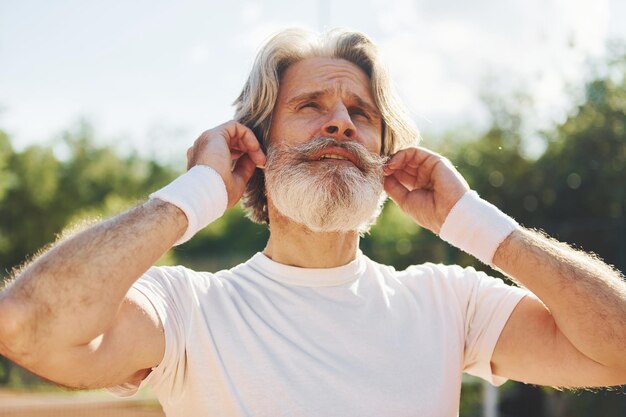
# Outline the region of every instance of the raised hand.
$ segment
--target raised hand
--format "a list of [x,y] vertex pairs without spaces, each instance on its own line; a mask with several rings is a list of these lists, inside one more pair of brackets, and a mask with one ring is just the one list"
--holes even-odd
[[204,132],[187,151],[188,169],[197,165],[206,165],[211,167],[219,173],[224,181],[228,194],[228,207],[234,206],[244,193],[246,185],[257,166],[261,167],[265,166],[266,158],[254,133],[247,127],[235,121],[231,121]]
[[409,215],[420,225],[438,234],[446,217],[454,205],[470,187],[465,180],[454,167],[448,159],[436,153],[420,147],[414,147],[401,150],[391,157],[384,169],[385,178],[384,183],[385,190],[392,199],[403,211]]

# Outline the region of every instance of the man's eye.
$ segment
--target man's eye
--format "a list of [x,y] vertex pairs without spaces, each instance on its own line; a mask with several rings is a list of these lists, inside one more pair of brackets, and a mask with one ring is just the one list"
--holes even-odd
[[354,108],[350,110],[350,113],[352,116],[356,116],[363,117],[368,120],[370,119],[370,117],[368,113],[362,109],[358,108]]
[[319,109],[320,107],[318,103],[314,102],[306,102],[299,107],[300,109],[309,108]]

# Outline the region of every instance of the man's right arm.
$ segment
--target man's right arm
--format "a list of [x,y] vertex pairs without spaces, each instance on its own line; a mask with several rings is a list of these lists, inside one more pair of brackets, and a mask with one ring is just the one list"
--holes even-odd
[[81,388],[92,388],[126,382],[137,372],[157,365],[163,356],[164,339],[157,316],[145,298],[130,289],[133,283],[170,248],[186,229],[187,221],[183,211],[156,198],[142,205],[80,233],[60,243],[28,266],[0,295],[0,353],[38,375],[63,385]]
[[[0,353],[40,376],[66,386],[85,388],[111,386],[140,379],[163,358],[165,343],[162,326],[152,306],[145,297],[130,287],[187,231],[188,221],[184,212],[174,205],[156,198],[59,243],[24,269],[9,286],[0,293]],[[188,166],[205,165],[212,167],[221,177],[226,187],[229,208],[239,200],[256,166],[264,165],[265,157],[252,131],[246,127],[233,121],[204,132],[188,151]],[[192,197],[194,190],[186,190]]]

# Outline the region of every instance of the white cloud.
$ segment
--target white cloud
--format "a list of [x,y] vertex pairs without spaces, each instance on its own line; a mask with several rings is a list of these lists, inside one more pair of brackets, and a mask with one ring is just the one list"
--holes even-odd
[[608,34],[609,0],[529,0],[522,2],[515,0],[479,0],[471,2],[448,0],[413,2],[398,0],[381,7],[379,25],[384,34],[382,45],[394,76],[409,106],[418,117],[418,125],[429,119],[433,130],[444,130],[452,124],[484,119],[485,112],[480,110],[479,94],[489,77],[495,77],[503,88],[502,95],[507,95],[512,90],[523,88],[535,100],[538,116],[534,122],[539,126],[556,117],[561,117],[569,102],[566,95],[566,85],[581,85],[586,75],[585,60],[603,53]]
[[604,50],[604,44],[609,32],[609,0],[553,0],[556,4],[559,16],[563,26],[565,36],[569,36],[574,43],[576,47],[582,51],[593,54],[601,54]]
[[264,42],[268,40],[275,33],[283,29],[293,27],[299,27],[311,30],[315,30],[302,21],[301,21],[267,21],[263,23],[244,30],[233,39],[233,44],[244,46],[249,51],[256,52]]
[[209,62],[210,56],[210,49],[208,45],[203,44],[199,44],[194,46],[190,48],[187,54],[188,61],[193,64],[203,64]]
[[251,24],[257,22],[261,16],[262,8],[260,3],[248,2],[243,5],[242,10],[242,16],[244,24]]
[[416,2],[408,0],[381,0],[376,3],[376,8],[381,10],[378,21],[380,27],[386,35],[400,34],[409,31],[413,31],[421,26],[420,15],[416,6]]

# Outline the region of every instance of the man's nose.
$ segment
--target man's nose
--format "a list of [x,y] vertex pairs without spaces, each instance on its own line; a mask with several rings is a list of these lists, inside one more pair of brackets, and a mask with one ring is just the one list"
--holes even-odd
[[324,125],[322,129],[324,135],[337,139],[337,140],[354,139],[356,135],[356,128],[353,123],[347,108],[343,105],[337,105],[333,110],[329,118]]

